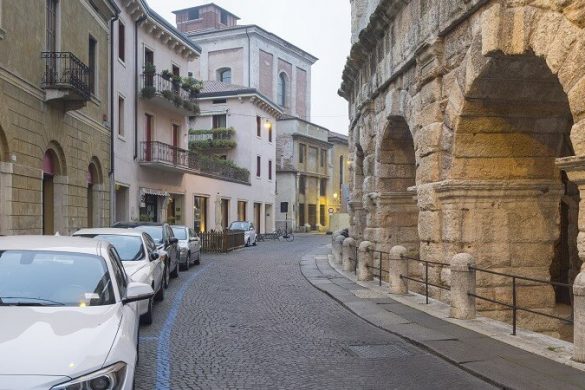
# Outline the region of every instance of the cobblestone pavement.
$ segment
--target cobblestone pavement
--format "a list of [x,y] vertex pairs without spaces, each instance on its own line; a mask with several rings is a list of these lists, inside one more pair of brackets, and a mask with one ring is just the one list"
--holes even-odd
[[311,286],[300,273],[299,264],[302,255],[311,252],[328,243],[329,236],[298,235],[294,242],[263,242],[254,247],[243,249],[227,255],[204,255],[201,265],[181,274],[179,280],[174,280],[162,303],[155,306],[155,324],[140,329],[140,360],[136,375],[136,389],[446,389],[472,389],[490,388],[487,384],[441,359],[367,323],[344,308],[331,298]]

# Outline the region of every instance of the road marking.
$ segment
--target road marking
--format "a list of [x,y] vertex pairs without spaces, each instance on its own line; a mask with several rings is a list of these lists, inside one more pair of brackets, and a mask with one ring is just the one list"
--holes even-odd
[[172,330],[180,309],[184,296],[188,289],[195,280],[200,275],[209,268],[208,264],[191,275],[189,279],[184,283],[174,296],[172,306],[169,312],[158,339],[156,366],[156,390],[170,390],[170,343]]

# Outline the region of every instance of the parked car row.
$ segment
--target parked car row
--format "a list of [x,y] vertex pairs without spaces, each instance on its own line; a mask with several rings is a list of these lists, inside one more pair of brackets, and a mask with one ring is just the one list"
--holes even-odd
[[43,389],[60,390],[83,389],[132,389],[138,353],[138,338],[139,322],[150,324],[153,319],[153,303],[162,299],[172,277],[178,277],[180,268],[186,270],[192,265],[200,262],[199,238],[187,227],[164,224],[124,223],[111,228],[84,229],[77,232],[71,237],[47,236],[16,236],[0,237],[0,344],[0,389]]

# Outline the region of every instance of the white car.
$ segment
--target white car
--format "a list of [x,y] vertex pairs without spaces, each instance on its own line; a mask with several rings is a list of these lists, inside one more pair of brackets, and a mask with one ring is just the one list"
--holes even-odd
[[113,245],[120,256],[123,265],[126,272],[132,281],[145,283],[151,286],[155,292],[154,298],[150,300],[137,303],[143,324],[151,324],[153,319],[153,300],[160,301],[164,300],[164,292],[165,278],[168,285],[169,272],[166,268],[164,262],[160,257],[153,239],[147,233],[138,230],[117,228],[96,228],[92,229],[82,229],[73,234],[73,236],[91,238],[108,241]]
[[175,236],[178,240],[178,243],[180,255],[180,265],[183,270],[188,270],[192,264],[200,264],[201,243],[199,238],[192,229],[182,225],[173,225],[171,227]]
[[244,231],[244,243],[246,247],[252,245],[256,246],[257,240],[257,235],[253,223],[246,221],[234,221],[229,226],[228,230],[233,231]]
[[154,293],[150,285],[129,281],[116,250],[109,242],[80,238],[45,236],[13,236],[0,238],[0,346],[0,389],[59,390],[84,389],[132,389],[137,358],[137,344],[139,321],[136,302],[150,299]]

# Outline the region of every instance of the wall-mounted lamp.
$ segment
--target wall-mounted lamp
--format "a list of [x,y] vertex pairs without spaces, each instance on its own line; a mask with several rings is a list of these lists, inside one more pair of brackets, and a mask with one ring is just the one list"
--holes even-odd
[[269,121],[267,119],[264,125],[264,127],[268,130],[272,128],[272,123]]
[[334,199],[337,199],[338,198],[338,194],[336,193],[334,193],[333,196]]

